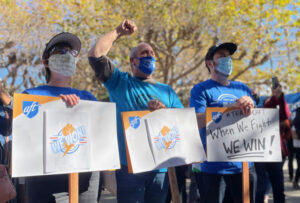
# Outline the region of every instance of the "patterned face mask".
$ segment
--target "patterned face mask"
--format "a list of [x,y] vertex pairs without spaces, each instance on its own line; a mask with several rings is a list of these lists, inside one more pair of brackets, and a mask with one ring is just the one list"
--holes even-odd
[[230,56],[226,56],[228,57],[223,57],[218,59],[218,63],[217,70],[218,71],[223,74],[227,76],[231,75],[233,68],[232,64],[232,60]]
[[155,69],[155,63],[156,61],[154,57],[152,56],[148,56],[146,57],[136,58],[139,59],[140,63],[138,67],[140,71],[141,70],[144,73],[149,75],[153,73]]
[[76,62],[75,57],[70,53],[68,52],[64,54],[57,54],[50,56],[49,61],[49,66],[50,70],[60,74],[66,76],[70,77],[74,75],[76,71]]

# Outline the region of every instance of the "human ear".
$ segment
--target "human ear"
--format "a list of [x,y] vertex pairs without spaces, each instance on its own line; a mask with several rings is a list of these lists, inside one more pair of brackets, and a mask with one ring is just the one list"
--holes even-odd
[[48,62],[48,60],[47,59],[43,59],[42,61],[45,67],[48,68],[49,67]]
[[214,64],[212,60],[208,60],[210,61],[206,61],[206,64],[211,71],[214,67]]

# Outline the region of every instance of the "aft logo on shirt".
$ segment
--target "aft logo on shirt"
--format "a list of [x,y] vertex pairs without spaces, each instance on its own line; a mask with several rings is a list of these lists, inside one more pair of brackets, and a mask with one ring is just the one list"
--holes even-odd
[[32,118],[37,115],[37,114],[39,111],[39,106],[40,106],[38,102],[32,101],[23,101],[22,106],[23,111],[24,115],[31,119]]
[[217,106],[228,107],[233,106],[233,105],[236,101],[238,99],[235,95],[229,94],[223,94],[221,95],[215,100],[210,104],[213,106]]

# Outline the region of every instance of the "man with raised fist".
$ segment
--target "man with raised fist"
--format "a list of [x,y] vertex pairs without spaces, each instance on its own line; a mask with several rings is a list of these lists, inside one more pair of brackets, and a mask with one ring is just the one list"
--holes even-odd
[[116,172],[117,188],[117,198],[118,202],[130,203],[131,202],[149,202],[161,203],[165,202],[168,191],[169,182],[166,173],[167,169],[163,169],[135,174],[128,174],[128,166],[126,158],[125,142],[121,117],[121,112],[129,111],[150,110],[154,110],[162,108],[182,108],[182,105],[173,89],[167,85],[158,82],[153,79],[152,75],[155,69],[155,54],[151,46],[146,43],[141,43],[131,49],[130,58],[130,63],[132,74],[126,72],[122,72],[114,65],[110,59],[106,56],[115,41],[120,37],[133,34],[138,28],[132,20],[125,19],[118,27],[99,38],[94,46],[89,51],[89,62],[94,71],[97,78],[102,82],[109,92],[110,100],[116,103],[117,109],[117,126],[119,150],[122,168]]

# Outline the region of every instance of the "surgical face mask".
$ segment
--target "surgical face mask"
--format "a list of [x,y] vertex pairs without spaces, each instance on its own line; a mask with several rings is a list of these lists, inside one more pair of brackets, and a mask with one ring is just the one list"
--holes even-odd
[[50,56],[49,60],[48,61],[50,70],[60,74],[66,76],[70,77],[74,75],[76,71],[76,61],[74,56],[68,52],[65,54],[57,54]]
[[144,73],[149,75],[153,73],[155,69],[155,63],[156,61],[154,57],[152,56],[146,56],[148,57],[144,57],[138,58],[140,63],[139,62],[139,66],[137,68],[143,72]]
[[231,75],[233,69],[231,57],[229,56],[225,57],[223,57],[218,59],[218,65],[216,69],[217,69],[217,71],[225,75],[226,76],[227,76]]

